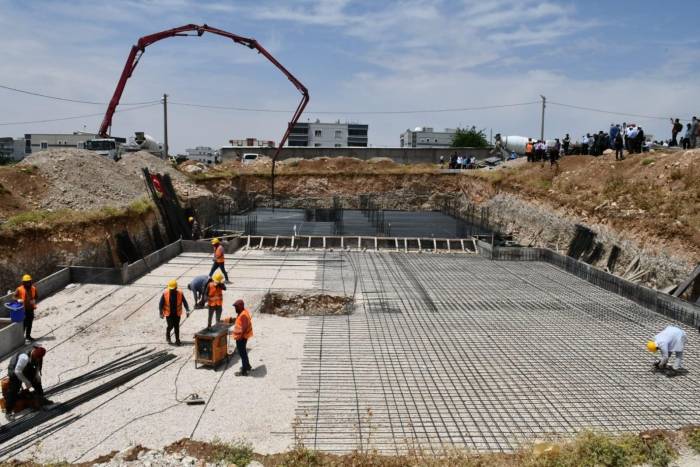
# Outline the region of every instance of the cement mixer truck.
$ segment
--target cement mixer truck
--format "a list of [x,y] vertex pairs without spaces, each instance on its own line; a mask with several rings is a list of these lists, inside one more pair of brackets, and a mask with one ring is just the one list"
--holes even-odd
[[[513,135],[511,136],[502,136],[501,139],[502,147],[509,152],[514,152],[519,155],[525,154],[525,148],[529,138],[522,136]],[[546,142],[548,147],[554,144],[554,140],[546,140]],[[534,145],[538,138],[531,138]]]
[[126,152],[146,151],[158,157],[162,157],[162,146],[153,138],[143,132],[135,132],[135,136],[129,139],[128,141],[124,138],[115,137],[95,138],[86,141],[85,148],[103,156],[108,157],[116,161],[120,159],[122,154]]

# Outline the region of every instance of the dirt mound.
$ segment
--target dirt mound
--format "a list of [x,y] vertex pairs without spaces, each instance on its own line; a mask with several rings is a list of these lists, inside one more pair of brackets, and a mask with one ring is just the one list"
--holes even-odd
[[588,156],[570,156],[562,159],[558,170],[547,165],[533,164],[476,175],[491,183],[496,189],[508,192],[531,201],[541,202],[551,207],[562,209],[564,213],[587,224],[599,224],[624,232],[626,237],[658,252],[662,247],[673,253],[683,251],[692,262],[700,259],[700,211],[697,207],[700,200],[700,149],[684,151],[658,151],[628,156],[622,161],[615,161],[613,154],[595,158]]
[[77,149],[50,149],[27,156],[17,167],[36,167],[36,171],[45,181],[45,185],[35,192],[32,199],[40,209],[50,210],[69,209],[82,211],[98,209],[108,206],[121,207],[129,205],[145,195],[145,187],[142,181],[121,169],[114,161],[90,151]]
[[350,314],[352,310],[351,306],[352,298],[345,296],[338,296],[323,294],[319,294],[309,295],[305,294],[293,295],[288,295],[276,293],[268,293],[264,298],[260,309],[261,313],[272,314],[285,317],[310,316],[318,316],[341,315]]
[[145,189],[143,179],[142,168],[148,168],[150,172],[155,172],[163,174],[169,174],[173,182],[174,187],[181,199],[185,199],[196,198],[204,196],[211,196],[210,192],[190,181],[190,179],[176,168],[169,162],[159,158],[145,151],[130,153],[125,153],[120,161],[115,164],[124,172],[139,180],[140,185]]

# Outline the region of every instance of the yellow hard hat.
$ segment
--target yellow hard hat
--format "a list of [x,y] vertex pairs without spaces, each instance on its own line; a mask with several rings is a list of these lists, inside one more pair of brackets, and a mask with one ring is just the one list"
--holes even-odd
[[177,281],[173,279],[174,280],[170,280],[167,284],[168,289],[172,290],[177,289],[178,283],[177,285]]
[[188,219],[189,222],[193,222],[194,218],[190,216]]
[[216,282],[221,283],[223,280],[223,274],[220,272],[216,272],[212,277],[212,279]]
[[657,345],[653,340],[652,342],[651,340],[647,342],[646,346],[648,350],[648,351],[652,352],[652,353],[657,351]]
[[22,282],[25,282],[32,281],[32,277],[28,274],[26,274],[22,276]]
[[219,238],[214,238],[211,240],[211,244],[214,245],[219,244],[220,242]]

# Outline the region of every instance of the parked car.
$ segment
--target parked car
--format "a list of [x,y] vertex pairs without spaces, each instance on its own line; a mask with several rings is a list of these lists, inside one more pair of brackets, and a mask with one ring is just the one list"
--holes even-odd
[[254,153],[244,153],[241,160],[243,165],[251,164],[255,162],[258,158],[260,154]]

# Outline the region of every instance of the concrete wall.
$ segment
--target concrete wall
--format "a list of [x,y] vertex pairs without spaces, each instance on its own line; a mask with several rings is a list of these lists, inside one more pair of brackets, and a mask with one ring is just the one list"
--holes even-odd
[[5,326],[0,329],[0,358],[1,358],[10,353],[24,344],[25,340],[24,341],[23,324],[21,323],[11,323],[10,318],[0,318],[0,323]]
[[[316,157],[353,157],[365,160],[377,157],[387,157],[398,163],[439,163],[440,156],[444,156],[446,163],[453,153],[473,155],[480,159],[489,158],[489,149],[479,148],[375,148],[371,147],[367,148],[357,147],[331,148],[297,147],[283,147],[278,160],[293,158],[310,159]],[[255,153],[272,157],[277,149],[273,148],[226,148],[221,148],[221,155],[223,160],[233,160],[245,153]]]
[[[66,268],[63,268],[53,274],[37,281],[33,284],[37,287],[37,292],[39,296],[39,301],[61,290],[71,282],[71,277],[70,270]],[[9,317],[9,312],[3,305],[13,300],[14,291],[11,293],[1,297],[0,298],[0,317],[5,318]]]
[[159,250],[158,250],[138,261],[127,265],[122,268],[122,283],[127,284],[135,280],[164,263],[179,255],[183,251],[182,246],[182,241],[179,240]]

